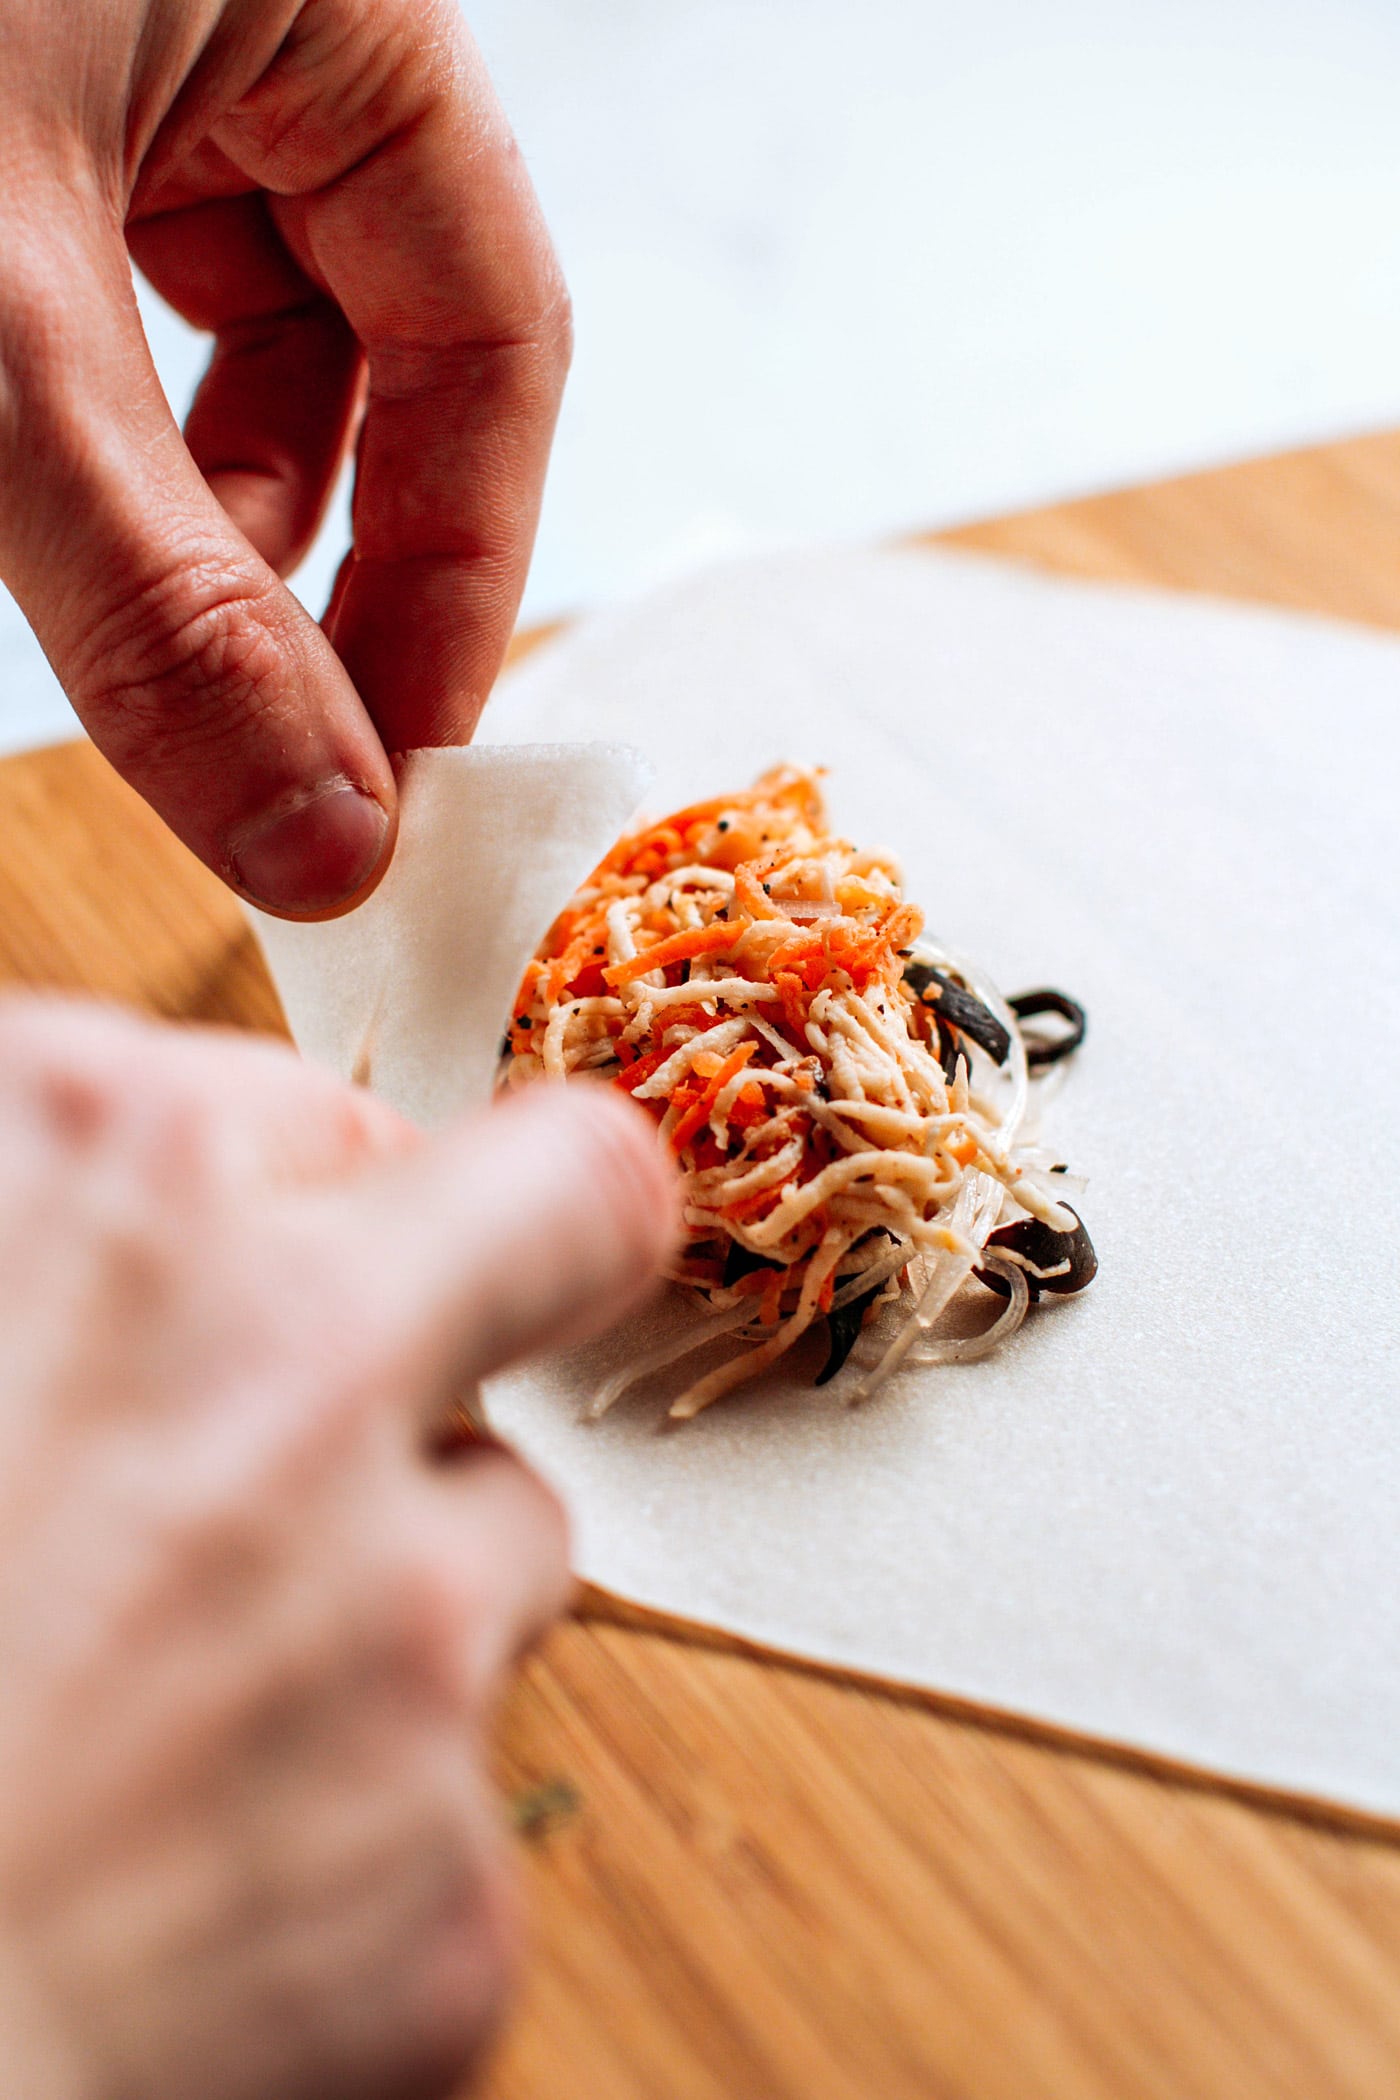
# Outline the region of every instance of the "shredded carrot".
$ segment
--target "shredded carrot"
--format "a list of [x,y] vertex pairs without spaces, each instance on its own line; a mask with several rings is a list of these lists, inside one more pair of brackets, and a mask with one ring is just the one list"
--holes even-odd
[[706,1083],[698,1098],[687,1109],[671,1132],[672,1149],[679,1155],[691,1137],[708,1121],[710,1113],[725,1085],[739,1072],[755,1053],[757,1045],[751,1040],[738,1046]]
[[699,927],[685,930],[660,940],[633,957],[607,967],[602,973],[608,984],[617,989],[637,978],[674,963],[709,955],[717,955],[732,947],[740,928],[723,924],[718,927]]
[[787,915],[780,906],[774,904],[762,878],[771,873],[765,862],[741,864],[735,871],[735,902],[751,919],[768,920],[784,920]]
[[763,1326],[775,1326],[780,1316],[781,1300],[784,1289],[790,1280],[787,1271],[779,1269],[768,1273],[765,1287],[761,1297],[758,1318]]
[[790,972],[798,975],[809,990],[816,990],[830,967],[830,958],[820,937],[802,931],[781,944],[768,959],[769,973]]
[[627,1092],[633,1092],[659,1069],[671,1053],[665,1048],[657,1048],[648,1054],[637,1059],[616,1077],[615,1084]]
[[799,978],[791,972],[784,971],[776,975],[773,980],[779,992],[785,1021],[800,1050],[805,1050],[808,998],[804,996],[805,988]]

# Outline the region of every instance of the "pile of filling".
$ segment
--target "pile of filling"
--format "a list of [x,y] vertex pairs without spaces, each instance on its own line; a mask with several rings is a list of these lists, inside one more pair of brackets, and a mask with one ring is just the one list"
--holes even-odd
[[[592,1402],[597,1415],[638,1379],[723,1335],[742,1346],[699,1376],[670,1408],[688,1418],[780,1358],[815,1323],[826,1321],[828,1347],[818,1384],[845,1370],[845,1398],[863,1400],[902,1362],[967,1361],[1007,1339],[1040,1293],[1080,1290],[1097,1266],[1084,1225],[1064,1201],[1066,1170],[1025,1136],[1031,1074],[1066,1057],[1084,1037],[1084,1014],[1066,995],[1046,990],[1008,1002],[972,968],[924,936],[922,913],[903,898],[896,864],[831,834],[819,774],[786,766],[764,775],[750,791],[699,803],[620,841],[570,903],[526,971],[503,1049],[504,1084],[590,1075],[613,1083],[650,1111],[684,1175],[685,1243],[670,1273],[708,1315],[610,1379]],[[978,1333],[942,1333],[950,1303],[970,1281],[996,1317]],[[1022,1026],[1040,1015],[1059,1016],[1054,1035]]]

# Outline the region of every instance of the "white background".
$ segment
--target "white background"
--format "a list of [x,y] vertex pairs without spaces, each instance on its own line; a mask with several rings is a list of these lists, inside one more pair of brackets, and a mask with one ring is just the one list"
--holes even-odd
[[[478,0],[469,11],[531,162],[576,298],[579,346],[528,603],[537,614],[599,602],[719,553],[802,539],[948,521],[1400,418],[1400,9],[1378,0],[882,0]],[[0,602],[0,747],[64,732],[63,705],[17,613]],[[147,301],[158,361],[177,410],[187,402],[203,353],[198,340]],[[334,564],[339,521],[303,571],[302,593],[319,608]]]

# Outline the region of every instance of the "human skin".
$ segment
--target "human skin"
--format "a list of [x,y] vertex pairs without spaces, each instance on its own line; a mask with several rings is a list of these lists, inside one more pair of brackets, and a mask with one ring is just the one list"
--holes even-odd
[[673,1197],[647,1122],[603,1091],[540,1088],[425,1140],[378,1103],[265,1042],[149,1026],[96,1006],[0,1000],[0,1659],[0,2087],[25,2100],[433,2100],[456,2089],[488,2044],[517,1948],[507,1848],[482,1765],[482,1733],[505,1671],[566,1598],[563,1524],[549,1493],[505,1452],[482,1446],[449,1463],[429,1457],[430,1429],[456,1393],[528,1348],[601,1326],[642,1290],[671,1242]]
[[[501,662],[520,598],[570,345],[568,303],[528,178],[453,0],[0,0],[0,576],[13,589],[93,740],[196,853],[248,899],[292,917],[343,910],[374,885],[392,849],[395,792],[391,753],[468,739]],[[216,349],[181,438],[161,393],[132,292],[128,255],[190,322],[215,332]],[[357,430],[354,543],[320,628],[280,582],[305,551]]]

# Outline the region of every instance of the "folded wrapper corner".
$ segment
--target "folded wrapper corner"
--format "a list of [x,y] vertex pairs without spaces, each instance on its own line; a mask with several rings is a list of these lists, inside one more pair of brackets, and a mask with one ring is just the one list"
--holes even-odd
[[408,754],[399,780],[400,824],[395,856],[380,887],[343,919],[308,924],[251,914],[293,1037],[302,1053],[346,1078],[367,1084],[402,1114],[428,1128],[490,1095],[504,1029],[524,968],[557,914],[633,818],[648,784],[649,770],[640,753],[621,743],[552,743],[427,749]]

